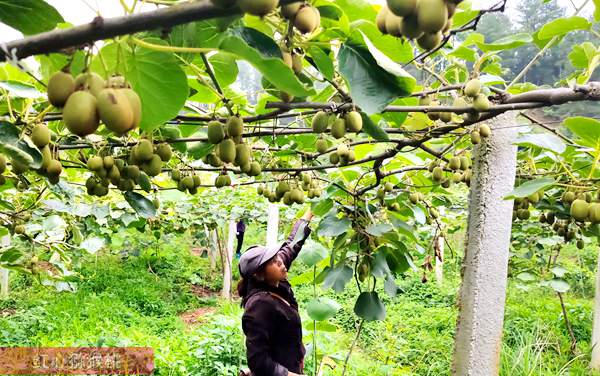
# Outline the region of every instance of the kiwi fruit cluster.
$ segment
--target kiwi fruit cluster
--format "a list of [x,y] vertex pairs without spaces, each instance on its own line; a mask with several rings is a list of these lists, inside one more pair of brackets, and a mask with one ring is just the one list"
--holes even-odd
[[101,120],[108,129],[118,135],[123,135],[137,128],[141,122],[142,108],[141,101],[138,95],[130,86],[122,76],[113,76],[106,81],[100,76],[92,72],[81,73],[75,78],[67,72],[59,71],[51,76],[48,83],[48,99],[51,104],[62,109],[64,122],[68,130],[73,134],[83,137],[95,133]]
[[456,7],[463,0],[387,0],[387,4],[382,7],[376,18],[376,24],[380,32],[400,38],[405,38],[411,40],[416,40],[417,43],[423,50],[430,51],[439,46],[442,42],[445,34],[449,32],[452,25],[452,18],[456,11]]
[[274,188],[266,185],[261,185],[257,187],[257,193],[268,199],[271,202],[282,202],[286,205],[290,206],[294,204],[303,204],[307,196],[309,199],[321,197],[322,191],[317,181],[310,175],[306,173],[303,173],[298,181],[290,180],[281,180]]
[[447,163],[444,163],[438,160],[434,161],[429,165],[428,169],[431,174],[431,179],[435,182],[439,184],[444,188],[448,188],[453,184],[464,183],[468,186],[470,186],[472,175],[472,161],[470,157],[466,155],[462,155],[460,156],[454,156],[449,159]]
[[490,127],[486,124],[481,124],[475,129],[470,133],[470,138],[471,142],[475,145],[480,143],[482,138],[486,138],[490,136],[491,135],[491,131]]
[[47,177],[51,184],[57,184],[60,180],[60,176],[63,169],[62,165],[56,156],[51,146],[52,133],[45,124],[37,124],[32,129],[30,136],[31,140],[40,151],[42,155],[42,166],[36,171],[41,175]]
[[321,19],[319,10],[309,4],[302,1],[296,2],[281,6],[281,16],[286,19],[290,20],[293,24],[296,30],[303,34],[309,34],[317,30],[320,25]]
[[177,189],[182,192],[186,191],[193,195],[197,194],[199,188],[202,184],[201,177],[197,174],[192,172],[190,173],[185,173],[178,169],[174,169],[171,173],[171,177],[177,184]]
[[355,153],[353,149],[348,147],[349,146],[344,143],[338,145],[336,150],[329,155],[330,159],[330,164],[335,165],[345,166],[355,161],[356,159]]

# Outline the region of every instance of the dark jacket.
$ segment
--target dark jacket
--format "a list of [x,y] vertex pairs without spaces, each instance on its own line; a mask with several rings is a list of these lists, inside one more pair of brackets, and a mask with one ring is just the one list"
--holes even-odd
[[[254,376],[287,376],[288,372],[302,373],[303,361],[306,352],[302,342],[302,329],[298,306],[290,284],[287,280],[280,282],[277,288],[270,286],[251,277],[249,281],[248,292],[241,303],[245,309],[242,319],[242,327],[246,337],[246,342],[248,365]],[[300,251],[310,232],[307,221],[300,220],[295,223],[291,233],[280,249],[279,254],[288,270]],[[270,293],[275,293],[287,301],[289,305],[285,303]],[[300,235],[298,241],[293,245],[296,235]],[[304,234],[297,234],[299,230],[304,230]]]

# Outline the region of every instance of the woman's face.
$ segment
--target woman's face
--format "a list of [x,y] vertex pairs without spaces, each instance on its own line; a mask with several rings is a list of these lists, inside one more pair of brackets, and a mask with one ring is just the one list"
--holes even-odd
[[279,282],[287,278],[287,269],[284,264],[280,256],[276,254],[266,265],[264,271],[264,278],[266,282],[272,285],[277,286]]

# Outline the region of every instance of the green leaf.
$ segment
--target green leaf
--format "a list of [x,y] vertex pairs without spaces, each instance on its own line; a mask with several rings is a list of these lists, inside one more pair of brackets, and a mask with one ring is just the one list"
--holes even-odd
[[0,152],[8,157],[28,166],[33,169],[41,168],[42,158],[41,152],[36,148],[20,138],[20,132],[18,128],[12,124],[4,121],[0,121]]
[[397,98],[409,96],[415,86],[416,80],[399,65],[394,62],[375,47],[364,34],[359,31],[353,33],[353,39],[343,44],[338,55],[340,74],[348,81],[351,95],[358,106],[368,114],[378,113]]
[[353,274],[353,270],[348,266],[344,264],[340,264],[332,269],[328,267],[325,271],[326,275],[323,284],[323,289],[333,288],[335,292],[339,293],[343,291],[346,285],[352,278]]
[[598,22],[600,21],[600,0],[593,0],[594,5],[595,7],[594,15],[594,19],[597,23]]
[[563,125],[573,132],[578,137],[578,142],[582,145],[591,147],[595,149],[599,147],[600,139],[600,121],[589,117],[571,117],[564,120]]
[[321,260],[325,259],[328,255],[328,250],[320,243],[311,240],[307,240],[298,256],[298,257],[303,263],[309,267],[312,267],[318,264]]
[[399,43],[398,38],[388,35],[382,35],[381,33],[374,23],[373,24],[374,19],[370,20],[360,20],[353,22],[351,26],[361,31],[373,44],[376,48],[384,53],[394,61],[401,63],[406,63],[414,57],[412,45],[409,43]]
[[105,241],[103,238],[94,236],[86,239],[80,244],[79,248],[86,250],[89,254],[93,254],[92,255],[96,253],[105,246]]
[[588,20],[583,17],[578,16],[569,17],[556,19],[544,25],[540,30],[537,36],[541,40],[545,40],[550,39],[557,36],[561,36],[573,31],[578,30],[587,30],[591,28],[591,24]]
[[385,280],[384,285],[384,291],[392,298],[396,297],[398,292],[399,288],[397,285],[393,276],[388,275]]
[[6,90],[10,93],[12,97],[34,99],[39,98],[44,96],[44,94],[40,92],[32,85],[26,84],[21,82],[13,81],[0,81],[0,87]]
[[315,298],[310,301],[307,306],[307,312],[310,318],[315,321],[325,321],[329,319],[335,315],[342,307],[334,300],[326,297],[318,297],[320,298]]
[[126,200],[139,216],[146,219],[154,217],[156,214],[156,209],[153,202],[136,192],[126,192],[123,194]]
[[555,291],[561,293],[566,293],[570,288],[570,287],[569,283],[561,279],[553,279],[548,282],[548,285]]
[[23,256],[23,253],[19,249],[11,247],[12,248],[7,248],[2,250],[2,252],[0,252],[0,262],[5,263],[11,264],[16,262],[17,260]]
[[528,181],[516,188],[505,196],[504,199],[507,200],[518,198],[522,198],[527,197],[534,193],[547,188],[555,184],[555,180],[552,178],[547,177],[534,180]]
[[491,43],[477,43],[477,45],[482,51],[486,52],[493,51],[506,50],[520,47],[521,46],[533,42],[533,39],[531,35],[527,33],[516,33],[499,39]]
[[333,80],[334,72],[334,67],[333,62],[329,55],[321,48],[316,46],[310,46],[307,51],[312,58],[316,66],[323,76],[329,80]]
[[274,40],[266,35],[256,30],[248,28],[240,28],[223,38],[219,46],[220,49],[235,55],[245,60],[262,73],[265,78],[279,89],[284,91],[294,96],[303,97],[314,94],[314,91],[310,91],[305,88],[290,68],[283,62],[281,52]]
[[375,19],[377,14],[375,10],[372,5],[368,2],[364,0],[335,0],[334,2],[339,8],[343,9],[350,21],[353,21],[362,19],[371,21]]
[[311,210],[315,216],[322,216],[326,214],[332,209],[334,204],[333,200],[329,198],[324,198],[326,199],[322,199],[319,201],[313,202],[311,206]]
[[362,292],[359,296],[356,302],[354,309],[355,314],[367,321],[384,320],[386,315],[386,311],[384,306],[378,296],[377,292]]
[[360,112],[361,116],[363,120],[363,130],[370,136],[374,139],[378,141],[389,141],[389,136],[382,128],[375,124],[371,118],[364,112]]
[[393,226],[387,223],[380,223],[378,224],[371,224],[364,230],[368,233],[372,235],[377,237],[382,235],[393,230]]
[[521,134],[515,142],[516,145],[533,147],[535,148],[539,148],[551,151],[557,154],[562,154],[566,150],[566,146],[562,139],[555,135],[550,133],[546,133],[536,134],[527,133],[525,134]]
[[236,80],[239,72],[237,64],[234,57],[232,55],[224,53],[218,53],[213,55],[208,59],[213,68],[217,80],[221,86],[228,86],[234,83]]
[[351,224],[349,219],[345,218],[339,219],[335,213],[332,213],[327,216],[323,218],[319,224],[317,231],[320,236],[329,237],[334,237],[339,235],[345,232],[349,229]]
[[64,22],[63,18],[57,10],[43,0],[0,0],[0,22],[12,27],[26,35],[32,35],[54,29],[58,23]]
[[[328,332],[332,333],[337,332],[338,328],[336,325],[326,321],[322,321],[320,322],[316,322],[316,326],[317,331]],[[303,325],[303,327],[306,331],[311,332],[314,330],[315,322],[307,320]]]

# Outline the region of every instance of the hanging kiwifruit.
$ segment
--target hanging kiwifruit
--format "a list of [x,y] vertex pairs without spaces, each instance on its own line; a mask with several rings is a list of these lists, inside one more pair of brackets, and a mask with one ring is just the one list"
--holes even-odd
[[346,127],[349,132],[357,133],[361,131],[363,126],[363,121],[361,116],[359,112],[355,111],[351,111],[345,115],[345,121]]
[[97,96],[98,104],[97,102],[98,113],[102,121],[107,128],[118,135],[124,134],[132,128],[133,120],[133,112],[128,99],[125,95],[122,90],[108,88],[101,91]]
[[51,134],[49,128],[44,124],[37,124],[33,129],[30,137],[32,141],[40,150],[50,143],[51,138]]
[[135,159],[141,162],[145,162],[150,161],[153,157],[153,145],[151,141],[147,139],[141,139],[138,144],[135,150]]
[[156,146],[156,154],[160,157],[163,162],[167,162],[171,159],[172,155],[172,149],[170,145],[166,143],[163,143]]
[[207,131],[208,141],[213,144],[218,144],[224,139],[225,135],[222,122],[217,121],[212,121],[207,124],[209,125],[208,126]]
[[248,173],[249,176],[259,176],[262,172],[262,168],[259,162],[254,161],[250,163],[250,170]]
[[309,5],[304,5],[306,6],[302,6],[295,16],[294,21],[294,25],[297,30],[304,34],[312,33],[314,31],[319,27],[320,23],[320,13],[317,8],[313,7]]
[[439,46],[442,41],[443,37],[441,31],[436,33],[426,33],[422,35],[418,40],[417,38],[417,43],[423,50],[430,51],[434,49]]
[[63,107],[69,98],[73,93],[75,89],[75,82],[71,74],[60,71],[55,73],[50,77],[47,88],[48,97],[48,101],[53,105],[57,107]]
[[481,124],[479,127],[479,132],[481,136],[481,137],[486,138],[490,136],[491,135],[491,131],[490,127],[486,124]]
[[475,98],[480,94],[481,90],[481,83],[479,79],[472,79],[466,83],[464,88],[463,90],[465,95],[472,98]]
[[419,0],[417,8],[417,17],[419,28],[425,32],[436,33],[444,28],[448,19],[448,10],[444,0]]
[[232,116],[228,119],[227,124],[227,132],[230,137],[237,137],[242,135],[243,133],[243,120],[241,117],[237,116]]
[[401,24],[402,26],[402,18],[390,12],[388,12],[385,17],[385,29],[387,33],[388,34],[397,37],[402,37]]
[[97,129],[99,125],[99,120],[97,112],[97,101],[95,96],[88,92],[84,91],[76,91],[68,99],[63,110],[63,121],[70,132],[81,137],[83,137],[94,133]]
[[402,35],[408,39],[417,39],[421,37],[424,32],[419,27],[418,20],[416,15],[411,15],[402,18],[399,26],[399,30]]
[[313,117],[312,122],[312,128],[315,133],[324,133],[327,129],[329,121],[329,116],[326,112],[322,111],[320,111]]
[[300,9],[300,7],[304,4],[301,0],[300,2],[294,2],[286,5],[282,5],[281,8],[281,14],[284,18],[289,19],[293,19],[296,15]]
[[474,100],[473,102],[473,106],[475,110],[479,112],[483,112],[488,111],[490,107],[490,103],[487,97],[483,94],[479,94]]
[[219,145],[218,149],[219,153],[219,157],[223,162],[228,163],[232,163],[235,161],[236,153],[236,146],[232,139],[224,139]]
[[129,130],[133,130],[139,127],[141,121],[142,115],[142,107],[141,100],[138,94],[133,90],[129,88],[120,89],[120,91],[127,99],[133,115],[132,122],[130,126]]
[[292,67],[293,71],[297,74],[301,73],[303,69],[303,55],[293,52],[292,55]]
[[417,0],[387,0],[387,6],[390,11],[396,15],[402,17],[410,15],[415,13],[417,8]]
[[62,170],[62,166],[60,162],[54,159],[50,161],[46,170],[49,176],[58,176],[61,174]]
[[264,16],[270,13],[275,10],[278,5],[279,0],[238,0],[237,4],[243,12],[258,16]]
[[319,138],[316,143],[316,149],[319,153],[323,154],[324,153],[328,150],[328,145],[326,140],[322,138]]
[[106,86],[106,82],[102,77],[95,73],[91,72],[82,73],[77,76],[75,80],[75,90],[87,90],[96,97]]
[[337,118],[332,125],[331,130],[331,134],[334,138],[339,139],[344,137],[346,133],[346,123],[344,119],[342,118]]
[[240,167],[247,165],[249,165],[250,162],[251,156],[251,148],[246,144],[238,144],[240,145],[236,145],[235,161],[235,165],[239,166]]
[[162,161],[159,155],[153,154],[151,158],[148,162],[144,163],[142,167],[143,171],[150,176],[154,177],[160,174],[162,169]]
[[389,12],[389,10],[387,6],[383,6],[377,15],[376,19],[376,23],[377,27],[382,34],[388,34],[386,27],[386,19]]

